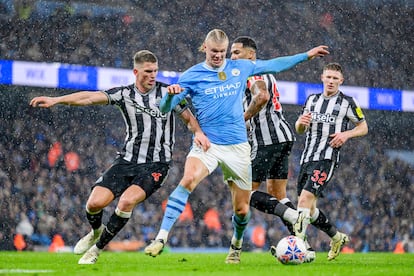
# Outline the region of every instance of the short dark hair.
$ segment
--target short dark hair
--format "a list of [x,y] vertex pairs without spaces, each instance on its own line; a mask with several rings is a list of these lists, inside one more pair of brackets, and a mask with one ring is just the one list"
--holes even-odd
[[143,50],[136,52],[133,58],[134,63],[134,67],[139,64],[141,64],[145,62],[156,63],[158,62],[158,60],[156,56],[151,51],[147,50]]
[[256,52],[257,48],[257,45],[254,39],[248,36],[239,36],[241,37],[237,37],[233,42],[234,43],[241,43],[243,46],[243,48],[247,48],[246,47],[254,49]]
[[324,66],[323,71],[327,70],[331,70],[341,72],[339,73],[343,74],[343,70],[341,65],[338,63],[329,63]]

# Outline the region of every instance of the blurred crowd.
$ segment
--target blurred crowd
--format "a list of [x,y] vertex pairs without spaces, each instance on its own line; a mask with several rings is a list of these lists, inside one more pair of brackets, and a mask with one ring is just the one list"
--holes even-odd
[[[44,94],[50,95],[65,94],[71,91],[23,87],[11,87],[3,86],[0,110],[2,120],[0,142],[0,207],[3,211],[0,223],[0,248],[14,250],[13,240],[16,234],[22,234],[27,242],[26,251],[38,246],[49,247],[54,236],[59,233],[67,246],[72,246],[91,229],[85,217],[84,207],[92,184],[111,163],[122,144],[124,136],[124,124],[117,109],[111,106],[95,107],[71,107],[61,106],[50,109],[35,109],[28,106],[31,97]],[[411,243],[414,238],[413,210],[414,176],[413,165],[397,159],[392,159],[386,154],[387,150],[413,150],[414,138],[405,130],[411,126],[413,119],[410,113],[375,111],[368,110],[366,114],[371,130],[366,138],[352,140],[344,147],[341,165],[330,184],[326,197],[320,200],[320,205],[341,230],[349,234],[352,238],[350,249],[357,251],[392,251],[398,242],[404,242],[406,250],[413,251]],[[191,247],[220,248],[227,247],[232,233],[231,219],[232,211],[228,188],[223,182],[221,174],[218,170],[202,182],[191,195],[189,208],[173,229],[169,243],[170,247]],[[137,206],[130,221],[115,239],[120,240],[139,241],[146,245],[158,231],[163,213],[163,204],[181,176],[191,136],[179,120],[173,166],[165,186],[143,204]],[[288,233],[279,218],[253,210],[253,214],[245,242],[247,250],[265,250]],[[299,136],[293,150],[290,162],[288,193],[293,202],[297,203],[296,188],[300,152],[303,147],[303,137]],[[330,238],[310,227],[310,242],[318,250],[328,250]],[[300,106],[286,106],[286,117],[293,123],[300,112]],[[114,210],[112,205],[105,210],[105,219]],[[70,159],[70,154],[76,154],[77,159]],[[61,146],[56,152],[56,144]]]
[[[320,67],[327,61],[339,61],[346,70],[346,85],[384,87],[413,90],[413,65],[411,60],[414,28],[412,21],[414,8],[400,1],[390,1],[395,4],[365,6],[364,1],[343,6],[340,1],[323,1],[309,5],[308,1],[277,3],[273,1],[220,1],[213,5],[205,0],[196,5],[191,1],[126,1],[112,14],[91,15],[90,11],[78,12],[73,7],[74,1],[54,1],[54,8],[38,10],[53,1],[9,1],[1,0],[0,5],[0,59],[56,62],[125,68],[131,68],[133,53],[142,48],[150,49],[159,57],[161,70],[181,71],[203,59],[197,48],[211,28],[223,28],[232,39],[239,35],[250,35],[258,41],[260,59],[300,52],[320,44],[330,45],[332,53],[327,58],[306,64],[279,75],[277,79],[306,82],[319,82]],[[15,250],[14,237],[20,233],[27,243],[23,250],[30,250],[37,246],[50,246],[54,236],[59,233],[67,246],[72,246],[91,229],[85,217],[84,206],[92,184],[111,163],[122,145],[124,136],[124,123],[114,107],[57,107],[45,110],[29,108],[28,104],[31,97],[46,94],[63,94],[71,91],[22,87],[2,86],[0,108],[0,207],[2,214],[0,221],[0,249]],[[319,205],[338,227],[352,237],[350,248],[358,252],[377,251],[393,251],[398,241],[403,242],[406,250],[413,252],[414,228],[412,211],[414,206],[411,196],[414,191],[414,177],[413,166],[387,155],[387,150],[414,150],[414,139],[408,130],[413,122],[412,114],[380,111],[366,111],[370,132],[367,137],[350,141],[344,148],[341,165],[330,185],[329,191]],[[209,248],[228,247],[232,232],[231,219],[232,210],[227,186],[223,182],[221,174],[219,170],[202,182],[190,197],[189,213],[182,217],[173,229],[169,243],[170,247],[202,247]],[[136,208],[130,221],[118,236],[116,240],[138,240],[146,244],[157,233],[163,213],[163,203],[180,178],[191,137],[187,130],[179,123],[173,166],[166,184],[159,192]],[[248,250],[267,249],[288,233],[279,218],[254,211],[245,242]],[[296,180],[304,137],[298,137],[291,158],[288,191],[290,198],[296,203]],[[315,250],[329,249],[329,238],[311,227],[310,241]],[[287,117],[292,124],[301,110],[299,106],[286,106]],[[114,210],[112,204],[105,212],[105,218]],[[110,5],[112,1],[101,1]],[[13,6],[3,4],[13,2]]]
[[330,46],[331,55],[325,59],[312,62],[281,74],[279,78],[289,81],[318,82],[320,68],[325,61],[336,61],[342,64],[347,73],[346,85],[406,89],[414,89],[412,53],[414,26],[412,19],[414,15],[414,6],[410,0],[391,0],[361,1],[357,0],[329,1],[213,1],[198,1],[196,6],[191,0],[173,1],[162,0],[146,1],[87,1],[56,1],[0,0],[0,55],[2,59],[55,62],[125,68],[131,68],[131,58],[134,52],[141,49],[150,49],[159,57],[161,70],[182,71],[203,59],[203,55],[197,51],[207,32],[213,28],[221,28],[233,39],[240,35],[249,35],[257,40],[259,49],[258,57],[264,59],[303,52],[315,46],[323,44]]

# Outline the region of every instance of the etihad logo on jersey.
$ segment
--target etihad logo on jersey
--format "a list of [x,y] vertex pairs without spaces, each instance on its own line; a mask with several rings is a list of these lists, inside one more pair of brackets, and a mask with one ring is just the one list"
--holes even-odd
[[208,95],[214,94],[214,98],[219,98],[233,95],[237,94],[237,88],[238,90],[241,86],[242,84],[241,82],[237,82],[235,83],[231,83],[223,85],[217,86],[210,88],[205,89],[205,94]]
[[147,114],[153,117],[157,118],[166,119],[167,117],[167,113],[163,113],[159,110],[157,109],[153,109],[139,105],[140,104],[135,103],[136,110],[136,114],[146,113]]
[[329,114],[325,114],[314,112],[312,112],[312,121],[315,122],[327,123],[331,124],[335,124],[336,120],[336,116]]

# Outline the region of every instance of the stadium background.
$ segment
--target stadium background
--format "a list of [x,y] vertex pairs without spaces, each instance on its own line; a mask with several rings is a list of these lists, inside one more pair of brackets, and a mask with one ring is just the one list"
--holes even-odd
[[[328,61],[338,61],[345,66],[346,85],[404,90],[413,90],[412,59],[414,6],[408,1],[371,1],[369,5],[363,1],[323,1],[311,5],[306,1],[285,2],[269,1],[216,1],[214,5],[204,0],[197,7],[190,1],[90,1],[87,8],[80,1],[14,1],[0,0],[0,59],[14,61],[53,62],[130,69],[132,53],[140,49],[150,49],[159,57],[160,69],[180,72],[204,58],[196,50],[207,32],[214,27],[223,28],[232,39],[239,35],[251,35],[258,41],[260,59],[300,52],[319,44],[331,46],[331,55],[326,58],[309,62],[277,76],[279,80],[297,82],[318,83],[321,66]],[[71,246],[90,229],[83,214],[90,186],[111,162],[124,137],[124,124],[114,107],[96,107],[78,108],[58,107],[48,110],[30,109],[28,103],[31,97],[44,94],[59,95],[74,92],[70,90],[10,85],[2,85],[0,108],[0,207],[3,213],[0,220],[0,249],[15,250],[13,240],[17,232],[26,231],[27,250],[49,247],[55,234],[61,235],[66,245]],[[406,251],[414,252],[413,202],[413,113],[382,110],[365,110],[370,129],[369,136],[351,141],[344,148],[341,167],[337,171],[326,199],[319,201],[338,227],[351,235],[352,241],[348,248],[357,251],[393,251],[398,242],[403,242]],[[220,173],[216,172],[203,182],[192,195],[190,201],[192,213],[177,223],[169,243],[174,248],[205,248],[214,249],[227,247],[231,236],[231,203]],[[164,188],[135,210],[133,217],[116,240],[138,241],[137,249],[155,236],[162,216],[162,203],[179,180],[190,141],[190,134],[180,124],[177,138],[174,167]],[[249,250],[266,249],[287,233],[279,219],[254,211],[245,243]],[[291,158],[289,181],[289,196],[296,200],[295,183],[303,137],[299,136]],[[317,250],[328,250],[329,238],[310,227],[310,241]],[[285,105],[287,119],[293,123],[300,111],[299,105]],[[105,211],[106,216],[113,211],[112,206]],[[262,229],[266,238],[261,239]],[[206,212],[212,215],[204,219]],[[216,217],[221,223],[213,223]]]

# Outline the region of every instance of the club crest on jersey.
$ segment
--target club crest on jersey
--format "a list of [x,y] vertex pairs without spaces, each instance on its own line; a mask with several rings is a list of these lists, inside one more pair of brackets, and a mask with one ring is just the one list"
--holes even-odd
[[226,76],[225,72],[223,71],[219,72],[218,73],[218,78],[221,80],[226,80],[227,77]]
[[233,70],[232,68],[231,74],[234,76],[239,76],[240,74],[240,70],[236,68],[234,68]]

